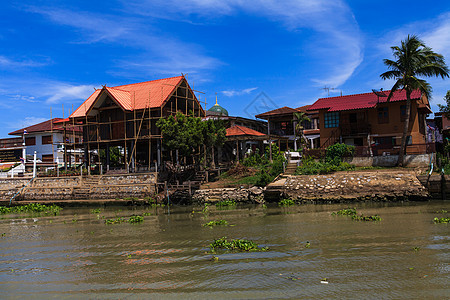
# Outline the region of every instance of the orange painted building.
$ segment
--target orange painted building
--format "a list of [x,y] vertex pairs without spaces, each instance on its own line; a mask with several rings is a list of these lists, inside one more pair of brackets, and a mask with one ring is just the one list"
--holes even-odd
[[[379,92],[378,96],[374,93],[370,93],[324,98],[318,99],[308,110],[319,110],[320,138],[320,144],[322,148],[339,142],[356,146],[357,154],[362,156],[398,154],[400,147],[404,126],[406,110],[406,91],[396,91],[388,103],[386,98],[390,91]],[[407,154],[415,154],[428,153],[430,146],[426,142],[426,117],[431,111],[428,99],[418,91],[414,91],[411,96],[412,105],[410,122],[408,131],[407,148]]]

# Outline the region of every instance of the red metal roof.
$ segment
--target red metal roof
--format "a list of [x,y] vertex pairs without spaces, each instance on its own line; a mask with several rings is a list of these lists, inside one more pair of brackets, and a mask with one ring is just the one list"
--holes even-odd
[[259,114],[254,117],[262,119],[266,119],[270,116],[281,115],[292,114],[298,112],[297,110],[286,106],[281,108],[280,108],[263,113]]
[[[9,133],[9,135],[17,135],[22,136],[25,129],[28,133],[43,132],[50,132],[51,130],[56,131],[62,131],[63,129],[62,125],[56,122],[62,120],[62,118],[53,118],[52,120],[48,120],[34,125],[17,130]],[[53,126],[51,123],[53,120]]]
[[245,136],[243,135],[252,136],[264,136],[266,135],[262,133],[252,129],[243,126],[236,125],[226,129],[226,135],[227,137],[234,136]]
[[[375,107],[379,103],[383,103],[387,102],[387,97],[379,97],[373,93],[365,93],[363,94],[358,94],[325,98],[320,98],[306,110],[310,111],[326,109],[330,112],[347,110],[360,109],[366,109]],[[391,102],[402,101],[406,101],[406,93],[403,89],[395,92],[390,100]],[[411,100],[416,100],[421,98],[421,91],[416,90],[411,93]],[[389,95],[390,91],[384,91],[383,93],[387,96]]]
[[94,102],[95,102],[102,91],[106,91],[126,110],[139,110],[144,109],[147,107],[153,108],[162,106],[178,85],[184,80],[184,76],[179,76],[162,79],[138,83],[113,87],[105,87],[97,90],[76,110],[72,114],[69,118],[82,117],[88,112]]

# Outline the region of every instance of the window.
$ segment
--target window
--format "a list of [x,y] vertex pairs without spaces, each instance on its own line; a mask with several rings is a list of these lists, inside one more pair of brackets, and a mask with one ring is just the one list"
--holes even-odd
[[34,137],[27,137],[26,136],[25,141],[26,146],[29,146],[36,145],[36,138]]
[[401,105],[400,108],[400,116],[401,122],[404,122],[406,119],[406,105]]
[[352,123],[357,123],[357,115],[356,113],[352,113],[350,114],[349,115],[349,122]]
[[378,123],[380,124],[389,123],[389,114],[388,107],[381,107],[377,109],[378,113]]
[[42,145],[48,144],[52,144],[52,136],[50,135],[46,136],[42,136]]
[[325,128],[334,128],[339,126],[339,112],[331,112],[329,113],[325,113],[324,118]]

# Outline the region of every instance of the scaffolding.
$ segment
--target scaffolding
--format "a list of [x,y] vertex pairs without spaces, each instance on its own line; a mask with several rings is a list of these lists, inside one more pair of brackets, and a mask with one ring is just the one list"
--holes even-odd
[[[77,149],[84,148],[84,162],[87,168],[93,163],[99,163],[100,159],[95,162],[92,149],[97,151],[97,156],[100,156],[100,151],[105,149],[106,163],[106,171],[110,171],[110,147],[119,146],[122,150],[122,161],[126,172],[144,170],[159,169],[162,163],[162,135],[156,123],[159,119],[176,115],[178,111],[188,116],[205,117],[205,111],[194,92],[203,93],[191,89],[184,74],[182,80],[175,85],[165,83],[161,85],[161,105],[157,107],[151,107],[149,89],[147,102],[143,108],[136,106],[136,96],[135,91],[131,96],[131,109],[126,110],[120,105],[104,86],[101,91],[96,97],[96,101],[87,107],[85,102],[80,108],[84,110],[84,117],[70,117],[64,124],[64,165],[67,165],[67,149],[71,149],[74,153]],[[166,86],[173,90],[165,100],[163,91]],[[82,141],[76,139],[76,132],[82,132]],[[67,138],[72,131],[72,139]],[[206,108],[206,101],[203,102]]]

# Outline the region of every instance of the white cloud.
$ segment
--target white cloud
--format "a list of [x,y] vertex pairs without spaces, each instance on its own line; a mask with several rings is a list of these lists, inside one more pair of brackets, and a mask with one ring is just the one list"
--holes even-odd
[[94,13],[53,8],[29,7],[28,11],[40,14],[58,24],[72,27],[81,33],[81,39],[76,43],[87,43],[108,42],[143,50],[143,52],[127,59],[118,59],[116,63],[109,72],[119,74],[128,69],[132,75],[167,74],[196,73],[202,70],[210,70],[221,64],[219,60],[204,54],[202,49],[197,45],[189,44],[160,33],[154,33],[155,29],[148,24],[148,18],[134,18],[103,14],[98,12]]
[[230,97],[239,96],[249,94],[253,91],[257,89],[257,87],[251,87],[253,88],[249,88],[240,90],[229,90],[221,91],[225,96]]
[[227,17],[243,12],[265,17],[272,21],[281,23],[289,30],[295,30],[303,28],[312,29],[315,33],[308,50],[313,56],[312,60],[321,73],[326,75],[311,79],[315,82],[336,87],[343,84],[354,72],[363,60],[362,42],[358,25],[349,7],[343,2],[339,0],[289,0],[285,1],[269,0],[256,0],[252,1],[236,0],[224,0],[220,1],[206,0],[161,0],[131,1],[123,1],[124,6],[135,13],[154,17],[195,23],[208,22],[223,17]]
[[5,56],[0,55],[0,68],[8,68],[29,67],[38,67],[43,66],[48,64],[48,60],[47,62],[42,62],[30,60],[29,59],[25,60],[14,60]]
[[83,84],[79,85],[42,78],[15,78],[11,77],[0,82],[0,97],[4,99],[0,102],[10,105],[13,105],[18,102],[43,102],[47,104],[52,104],[76,101],[87,99],[94,91],[94,85],[87,85]]

